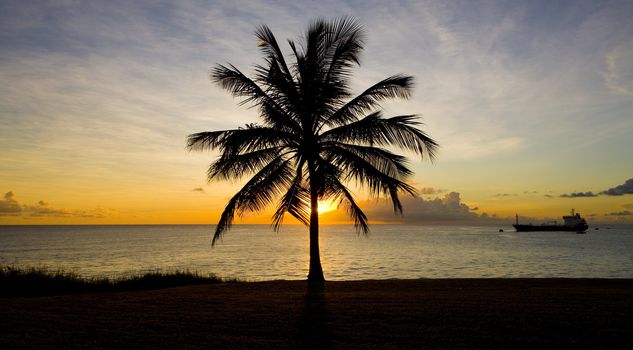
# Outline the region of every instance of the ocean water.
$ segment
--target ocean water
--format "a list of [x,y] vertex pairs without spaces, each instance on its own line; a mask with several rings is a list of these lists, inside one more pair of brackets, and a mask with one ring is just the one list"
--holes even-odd
[[[633,227],[591,229],[584,235],[565,232],[544,232],[516,233],[511,227],[500,233],[497,227],[372,225],[369,236],[357,235],[353,227],[345,225],[323,225],[321,229],[321,255],[326,280],[349,280],[405,278],[580,277],[616,278],[633,278]],[[169,271],[184,269],[247,280],[305,279],[308,271],[308,235],[306,227],[288,224],[277,234],[267,225],[236,225],[213,249],[211,243],[212,225],[111,225],[105,226],[0,226],[0,265],[31,266],[70,270],[84,276],[119,276],[157,270]]]

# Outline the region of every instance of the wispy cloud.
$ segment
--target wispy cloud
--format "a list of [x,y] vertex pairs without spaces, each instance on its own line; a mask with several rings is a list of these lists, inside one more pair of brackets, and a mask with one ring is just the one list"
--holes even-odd
[[493,196],[494,197],[515,197],[519,195],[515,193],[498,193]]
[[629,216],[633,215],[633,212],[629,211],[630,210],[626,210],[624,211],[618,212],[614,212],[606,214],[604,215],[607,216]]
[[613,92],[620,95],[630,96],[633,97],[633,67],[630,62],[633,62],[633,44],[632,44],[625,47],[621,46],[614,49],[606,55],[605,61],[606,65],[606,70],[604,74],[604,80],[607,87]]
[[205,190],[201,187],[196,187],[198,188],[194,188],[190,191],[194,192],[205,193]]
[[500,136],[495,132],[496,136],[493,137],[489,132],[476,136],[461,132],[462,140],[457,134],[448,139],[454,139],[442,148],[442,152],[452,159],[474,159],[513,153],[521,148],[524,143],[524,138],[515,136],[510,137]]
[[419,190],[419,192],[420,194],[425,195],[432,195],[439,194],[447,192],[447,190],[439,188],[428,187],[424,187]]

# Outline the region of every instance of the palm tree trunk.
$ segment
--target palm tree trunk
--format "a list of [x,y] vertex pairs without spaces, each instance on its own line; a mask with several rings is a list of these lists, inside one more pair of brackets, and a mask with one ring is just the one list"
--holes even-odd
[[310,261],[308,278],[308,282],[313,283],[320,283],[325,282],[320,259],[319,240],[318,194],[317,194],[315,186],[311,185],[311,204],[310,227]]

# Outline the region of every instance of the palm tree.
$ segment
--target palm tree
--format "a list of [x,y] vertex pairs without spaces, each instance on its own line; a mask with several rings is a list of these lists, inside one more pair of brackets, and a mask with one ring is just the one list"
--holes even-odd
[[320,260],[318,202],[328,200],[345,206],[359,233],[368,233],[367,219],[349,188],[350,183],[360,185],[374,197],[385,196],[391,199],[395,213],[403,212],[398,193],[403,192],[414,195],[416,190],[404,181],[413,173],[408,167],[406,158],[380,146],[393,146],[416,153],[422,158],[434,159],[438,144],[418,128],[419,123],[415,114],[385,118],[378,109],[381,101],[392,98],[407,98],[411,95],[413,78],[405,75],[395,75],[378,82],[353,99],[350,87],[352,68],[359,64],[359,55],[363,48],[363,29],[354,19],[341,18],[333,21],[318,20],[310,25],[300,45],[289,40],[292,62],[287,62],[271,30],[265,25],[255,31],[264,58],[264,64],[255,66],[254,77],[249,78],[233,65],[217,65],[211,72],[211,79],[233,95],[242,98],[241,104],[249,104],[258,108],[262,124],[249,124],[236,129],[196,133],[188,136],[187,149],[196,151],[219,150],[221,155],[208,168],[208,180],[240,179],[249,174],[250,180],[228,201],[215,230],[213,245],[229,230],[236,214],[241,215],[246,211],[258,211],[277,201],[272,221],[274,228],[278,230],[287,212],[309,228],[310,256],[308,282],[323,282],[324,278]]

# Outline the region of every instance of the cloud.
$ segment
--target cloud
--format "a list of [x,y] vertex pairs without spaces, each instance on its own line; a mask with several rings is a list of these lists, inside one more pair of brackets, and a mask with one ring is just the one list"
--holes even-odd
[[206,193],[204,189],[200,187],[196,187],[198,188],[193,188],[191,191],[193,192]]
[[419,193],[423,195],[430,195],[439,194],[447,192],[447,190],[443,189],[436,188],[430,187],[425,187],[420,189]]
[[365,212],[371,222],[398,222],[410,224],[422,224],[467,223],[493,224],[508,221],[484,213],[480,215],[472,211],[480,209],[476,207],[471,208],[466,204],[462,202],[460,193],[456,192],[450,192],[445,194],[442,198],[437,197],[433,199],[426,200],[421,197],[411,197],[409,196],[401,198],[404,212],[402,216],[395,215],[391,203],[387,201],[361,203],[361,208],[365,208]]
[[39,201],[37,205],[33,206],[25,206],[25,213],[32,217],[47,217],[70,218],[103,218],[112,215],[115,211],[109,209],[99,208],[88,210],[72,210],[53,208],[47,203],[43,201]]
[[615,196],[620,196],[626,194],[633,194],[633,178],[626,180],[624,184],[616,186],[616,187],[608,189],[608,190],[600,192],[600,194],[604,195]]
[[606,216],[628,216],[633,215],[633,212],[629,211],[630,210],[626,210],[624,211],[618,212],[614,212],[606,214],[604,215]]
[[[630,84],[630,78],[633,72],[631,70],[631,65],[625,63],[633,61],[633,51],[624,51],[622,47],[618,47],[605,56],[606,70],[603,76],[606,85],[608,89],[616,94],[633,97],[633,85]],[[627,86],[627,80],[629,80],[629,84]]]
[[565,198],[569,198],[588,197],[596,197],[597,195],[590,191],[586,192],[578,192],[567,194],[563,194],[558,197]]
[[422,222],[427,221],[432,222],[458,220],[467,220],[476,218],[477,214],[471,212],[469,207],[465,204],[461,202],[460,194],[457,192],[449,192],[441,199],[437,197],[428,201],[420,197],[411,197],[403,198],[404,215],[401,217],[394,216],[393,209],[387,204],[368,209],[367,214],[370,220],[389,221],[395,221],[402,220],[409,223],[414,222]]
[[67,210],[63,209],[59,209],[51,208],[49,203],[41,200],[36,205],[32,206],[25,206],[25,212],[28,212],[30,216],[35,217],[66,217],[73,216],[73,213]]
[[473,135],[467,133],[463,140],[456,140],[444,146],[442,150],[443,154],[447,154],[450,159],[467,159],[482,158],[503,153],[510,153],[519,150],[525,142],[525,139],[517,136],[509,137],[497,137],[497,139],[490,139],[493,137],[489,135],[485,137]]
[[517,194],[502,193],[498,193],[493,196],[494,197],[506,197],[517,196]]
[[12,216],[21,214],[22,208],[18,201],[15,198],[15,194],[11,191],[4,194],[4,200],[0,200],[0,216]]
[[94,218],[102,218],[111,215],[117,211],[109,209],[99,208],[88,210],[71,210],[54,208],[47,202],[43,200],[38,201],[35,205],[25,205],[21,204],[16,200],[14,192],[10,191],[4,194],[4,200],[0,200],[0,216],[10,216],[27,215],[31,217],[71,217]]
[[[591,191],[583,192],[576,192],[568,194],[563,194],[558,197],[567,198],[590,197],[597,197],[598,195],[619,196],[627,194],[633,194],[633,178],[626,180],[624,184],[614,187],[604,191],[602,191],[596,194]],[[551,198],[550,194],[544,196]]]
[[544,197],[550,198],[554,198],[554,196],[549,194],[545,194]]

